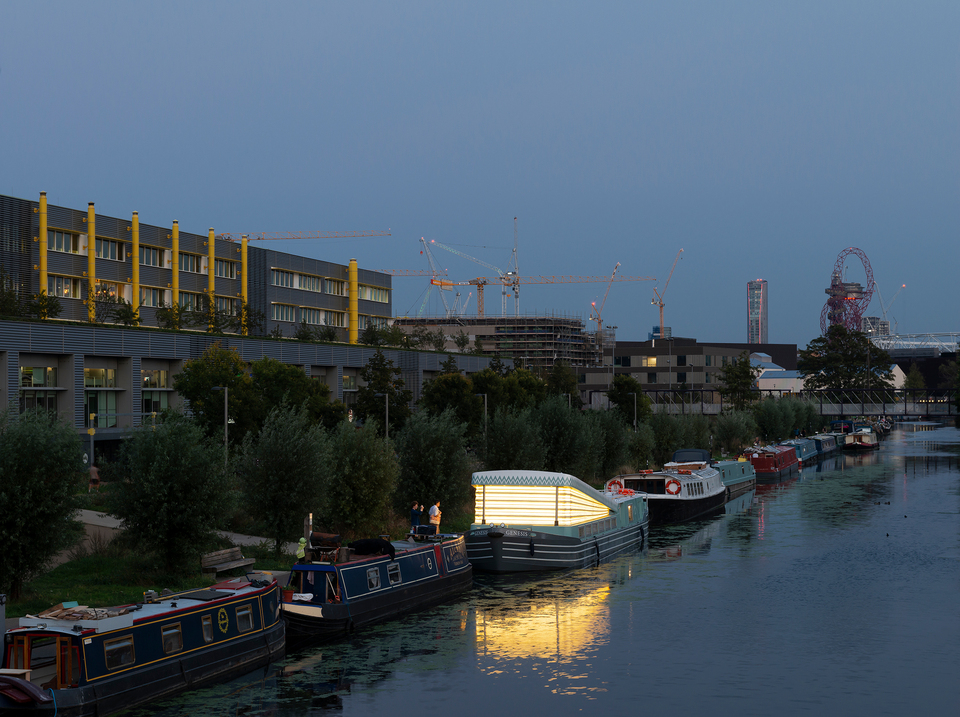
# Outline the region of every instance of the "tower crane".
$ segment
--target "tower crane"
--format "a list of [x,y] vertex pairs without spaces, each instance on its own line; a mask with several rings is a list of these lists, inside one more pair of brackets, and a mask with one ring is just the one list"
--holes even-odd
[[898,296],[901,291],[905,288],[905,284],[902,284],[889,303],[885,306],[878,286],[874,280],[874,287],[877,293],[881,305],[881,309],[883,320],[887,321],[887,313]]
[[655,297],[651,301],[652,304],[659,307],[659,315],[660,337],[662,340],[664,337],[664,321],[663,314],[664,306],[663,297],[666,291],[678,260],[683,251],[681,247],[673,263],[670,273],[666,282],[662,293],[657,291],[657,287],[654,287]]
[[[420,241],[423,247],[422,253],[426,255],[430,267],[431,279],[431,286],[438,286],[440,289],[440,294],[441,300],[444,306],[445,314],[449,318],[451,310],[442,290],[452,290],[452,284],[449,282],[442,282],[438,277],[441,275],[441,271],[437,269],[435,261],[429,246],[424,237],[421,237]],[[444,270],[442,275],[447,275]]]
[[216,236],[222,240],[234,242],[245,237],[250,241],[273,240],[325,239],[353,238],[358,237],[391,236],[390,230],[385,231],[347,231],[343,232],[329,231],[278,232],[236,233],[222,233]]
[[598,336],[600,335],[602,328],[602,319],[601,317],[603,308],[613,282],[617,271],[621,264],[618,261],[610,277],[604,297],[599,310],[596,307],[596,302],[591,302],[592,310],[591,319],[595,319],[597,323],[597,328]]
[[[506,314],[506,287],[511,286],[519,288],[517,273],[513,271],[505,272],[498,267],[432,239],[431,243],[459,256],[496,271],[498,275],[496,280],[502,285],[501,296],[501,316]],[[483,316],[483,298],[482,287],[491,281],[479,278],[470,283],[483,281],[482,285],[477,283],[478,289],[478,309],[479,315]],[[518,293],[515,291],[515,313],[519,314],[518,301]],[[443,284],[439,284],[440,288],[443,289]]]

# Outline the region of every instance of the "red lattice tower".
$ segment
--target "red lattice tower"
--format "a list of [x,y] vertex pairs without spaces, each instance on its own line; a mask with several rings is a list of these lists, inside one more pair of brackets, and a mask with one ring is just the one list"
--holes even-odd
[[[830,286],[825,290],[829,297],[821,312],[821,332],[825,335],[830,325],[840,324],[851,331],[860,331],[862,317],[872,298],[874,283],[871,265],[865,253],[857,248],[850,247],[843,250],[838,256],[832,273]],[[861,260],[866,276],[866,289],[858,283],[843,281],[844,262],[849,255],[854,255]]]

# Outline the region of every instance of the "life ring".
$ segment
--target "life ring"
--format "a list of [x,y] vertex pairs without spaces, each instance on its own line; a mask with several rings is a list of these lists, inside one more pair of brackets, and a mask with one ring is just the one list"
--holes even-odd
[[615,479],[607,483],[607,489],[611,492],[615,493],[619,492],[623,490],[623,484],[619,480]]
[[681,490],[681,483],[675,479],[671,479],[666,482],[665,489],[668,494],[673,495],[678,495]]
[[634,494],[634,490],[630,489],[622,489],[619,491],[620,495],[629,496],[633,496]]

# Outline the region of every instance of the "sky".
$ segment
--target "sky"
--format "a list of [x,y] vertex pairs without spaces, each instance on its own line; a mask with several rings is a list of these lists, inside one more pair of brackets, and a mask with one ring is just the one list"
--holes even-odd
[[[390,230],[391,237],[269,242],[269,248],[369,269],[426,270],[421,236],[509,271],[516,222],[520,275],[610,276],[657,278],[611,283],[601,319],[623,340],[643,340],[659,320],[653,288],[663,292],[665,323],[676,335],[717,342],[746,342],[746,283],[763,277],[769,286],[769,340],[803,346],[816,337],[832,269],[843,249],[856,246],[867,255],[883,302],[892,303],[886,315],[900,333],[960,332],[956,279],[960,256],[960,2],[845,2],[403,2],[44,2],[4,0],[0,11],[0,194],[35,200],[45,190],[51,203],[123,218],[138,210],[142,222],[198,233]],[[591,302],[602,304],[607,282],[523,286],[520,312],[590,317]],[[424,276],[394,278],[393,311],[400,315],[440,314],[444,307]],[[436,260],[454,282],[492,274],[488,268],[435,247]],[[846,262],[846,280],[865,282],[864,266],[856,259]],[[500,312],[498,292],[486,290],[487,314]],[[882,315],[876,293],[866,315]],[[476,312],[475,293],[467,302],[467,316]]]

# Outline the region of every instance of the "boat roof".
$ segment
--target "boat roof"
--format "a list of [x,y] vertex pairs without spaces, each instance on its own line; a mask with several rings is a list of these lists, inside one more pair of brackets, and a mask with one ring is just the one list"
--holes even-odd
[[492,485],[498,485],[550,487],[571,487],[585,494],[612,509],[616,510],[618,502],[579,479],[569,474],[543,471],[519,470],[501,470],[474,472],[471,484],[475,486]]

